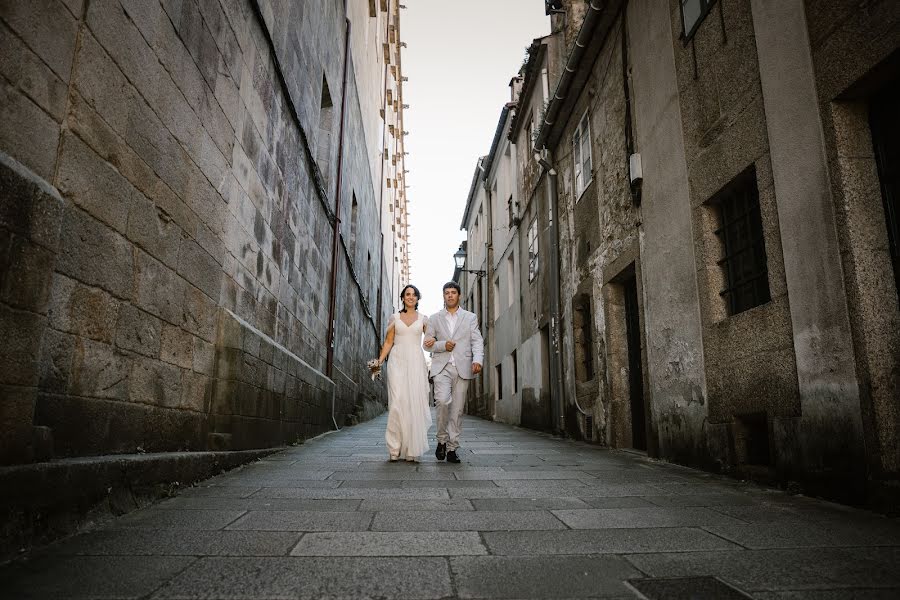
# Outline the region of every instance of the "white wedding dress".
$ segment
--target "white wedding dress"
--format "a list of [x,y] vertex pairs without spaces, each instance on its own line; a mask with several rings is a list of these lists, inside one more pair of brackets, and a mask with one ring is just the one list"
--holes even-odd
[[400,313],[395,313],[392,317],[395,330],[393,346],[387,360],[387,377],[389,410],[388,421],[385,437],[389,452],[392,457],[405,458],[410,460],[420,457],[429,449],[428,438],[428,431],[432,423],[431,411],[428,404],[429,392],[428,374],[423,351],[421,345],[425,321],[422,315],[409,327],[400,319]]

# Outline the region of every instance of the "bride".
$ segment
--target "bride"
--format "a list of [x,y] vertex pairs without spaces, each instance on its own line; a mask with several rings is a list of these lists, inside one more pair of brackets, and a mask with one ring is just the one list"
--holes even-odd
[[413,285],[406,285],[401,292],[402,309],[390,317],[385,341],[378,359],[379,366],[390,356],[387,372],[389,411],[385,438],[392,463],[402,457],[414,463],[429,449],[427,433],[432,423],[428,400],[429,383],[427,369],[421,344],[421,340],[428,318],[418,313],[418,302],[421,297],[419,290]]

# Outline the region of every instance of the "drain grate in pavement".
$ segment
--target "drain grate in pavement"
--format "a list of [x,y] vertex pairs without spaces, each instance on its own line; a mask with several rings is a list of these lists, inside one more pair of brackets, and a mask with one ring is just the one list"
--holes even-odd
[[715,577],[701,576],[698,577],[658,578],[636,579],[628,580],[628,583],[648,600],[746,600],[751,597]]

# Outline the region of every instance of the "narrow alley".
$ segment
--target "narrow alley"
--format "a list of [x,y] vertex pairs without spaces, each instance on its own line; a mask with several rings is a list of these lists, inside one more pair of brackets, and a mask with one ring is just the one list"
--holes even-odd
[[99,525],[0,570],[0,594],[5,598],[283,598],[363,597],[378,598],[830,598],[895,598],[900,588],[900,525],[871,513],[650,460],[641,454],[610,450],[470,417],[465,420],[460,464],[438,463],[430,453],[419,464],[386,462],[383,417],[327,434],[181,491],[177,496]]

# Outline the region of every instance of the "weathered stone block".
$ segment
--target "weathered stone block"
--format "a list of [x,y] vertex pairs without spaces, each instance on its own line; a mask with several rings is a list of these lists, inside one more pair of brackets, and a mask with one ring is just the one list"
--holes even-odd
[[197,337],[193,337],[192,365],[195,372],[210,376],[215,375],[215,346]]
[[157,205],[140,195],[136,195],[131,206],[131,212],[127,227],[127,237],[132,241],[169,267],[176,268],[181,240],[184,234],[181,228],[166,211],[160,209]]
[[108,291],[118,298],[131,299],[133,292],[134,265],[131,246],[126,240],[85,212],[75,207],[68,207],[64,214],[61,238],[60,253],[57,260],[57,271],[90,285],[96,285]]
[[13,2],[0,5],[0,16],[26,43],[38,53],[43,61],[50,66],[63,81],[68,82],[74,53],[78,23],[69,11],[58,0],[40,0],[33,2]]
[[63,81],[17,36],[3,24],[0,28],[0,72],[16,87],[20,89],[58,122],[62,121],[64,115],[67,92],[67,84]]
[[10,87],[5,80],[0,82],[0,147],[45,180],[52,179],[56,156],[56,150],[59,138],[59,124],[43,111],[21,92]]
[[[171,218],[184,231],[194,231],[198,220],[190,209],[154,171],[146,161],[148,157],[139,156],[117,132],[79,95],[74,95],[70,109],[72,113],[71,126],[74,132],[88,144],[91,148],[122,173],[145,197],[150,199],[161,213],[159,219]],[[132,208],[136,210],[141,207],[137,206]],[[177,245],[173,250],[177,252]]]
[[43,314],[47,308],[50,284],[55,257],[53,252],[31,241],[16,235],[10,235],[8,246],[3,248],[5,256],[0,257],[0,299],[13,306]]
[[73,359],[75,351],[75,337],[71,335],[57,331],[49,327],[45,328],[41,347],[39,381],[39,387],[43,392],[56,393],[65,393],[68,388],[73,366]]
[[115,336],[120,302],[107,292],[99,288],[86,286],[75,280],[60,274],[54,274],[53,279],[50,307],[48,313],[50,326],[57,330],[76,334],[80,336],[107,343],[113,343]]
[[31,461],[32,455],[32,449],[31,440],[36,392],[35,388],[28,388],[0,385],[0,464],[6,464]]
[[258,359],[260,357],[261,337],[258,332],[244,326],[243,345],[243,351]]
[[163,361],[171,363],[189,370],[193,368],[193,341],[194,337],[188,332],[178,327],[165,324],[163,328],[161,350],[160,356]]
[[220,291],[222,274],[221,267],[215,260],[192,239],[183,239],[181,245],[178,262],[178,273],[205,293],[211,298],[217,299]]
[[6,228],[55,252],[58,247],[63,201],[56,190],[22,164],[0,151],[0,190],[3,200],[0,204],[0,228]]
[[46,318],[30,312],[15,310],[0,304],[0,340],[4,341],[0,349],[0,383],[28,386],[34,386],[37,382],[41,335],[46,324]]
[[182,370],[177,367],[153,359],[143,358],[136,358],[131,373],[129,401],[164,407],[175,408],[180,407],[181,401],[181,380]]
[[189,410],[206,413],[211,396],[212,390],[211,380],[206,376],[187,370],[182,373],[180,407]]
[[127,356],[117,352],[113,346],[85,339],[78,341],[75,347],[69,390],[71,395],[120,400],[127,400],[129,393],[129,382],[132,360]]
[[185,285],[182,325],[186,330],[203,339],[210,342],[214,341],[216,337],[216,322],[217,306],[215,301],[193,286]]
[[57,176],[57,185],[62,195],[70,199],[88,213],[120,233],[125,233],[131,207],[142,195],[121,174],[76,136],[68,133],[63,136]]
[[141,251],[137,251],[136,270],[136,278],[137,284],[135,296],[135,302],[138,306],[170,323],[181,323],[183,316],[183,305],[186,284],[176,273],[149,255]]
[[216,377],[221,380],[238,380],[242,378],[243,358],[243,352],[238,348],[219,347],[216,351]]
[[116,328],[116,346],[123,349],[128,350],[151,357],[158,357],[160,353],[163,323],[156,317],[130,304],[123,304],[119,312],[119,318]]
[[218,343],[220,347],[228,348],[243,349],[244,328],[241,322],[236,319],[229,311],[223,310],[219,314],[219,332]]
[[266,365],[257,358],[244,351],[242,355],[242,362],[241,381],[245,382],[260,388],[266,386],[267,376]]

